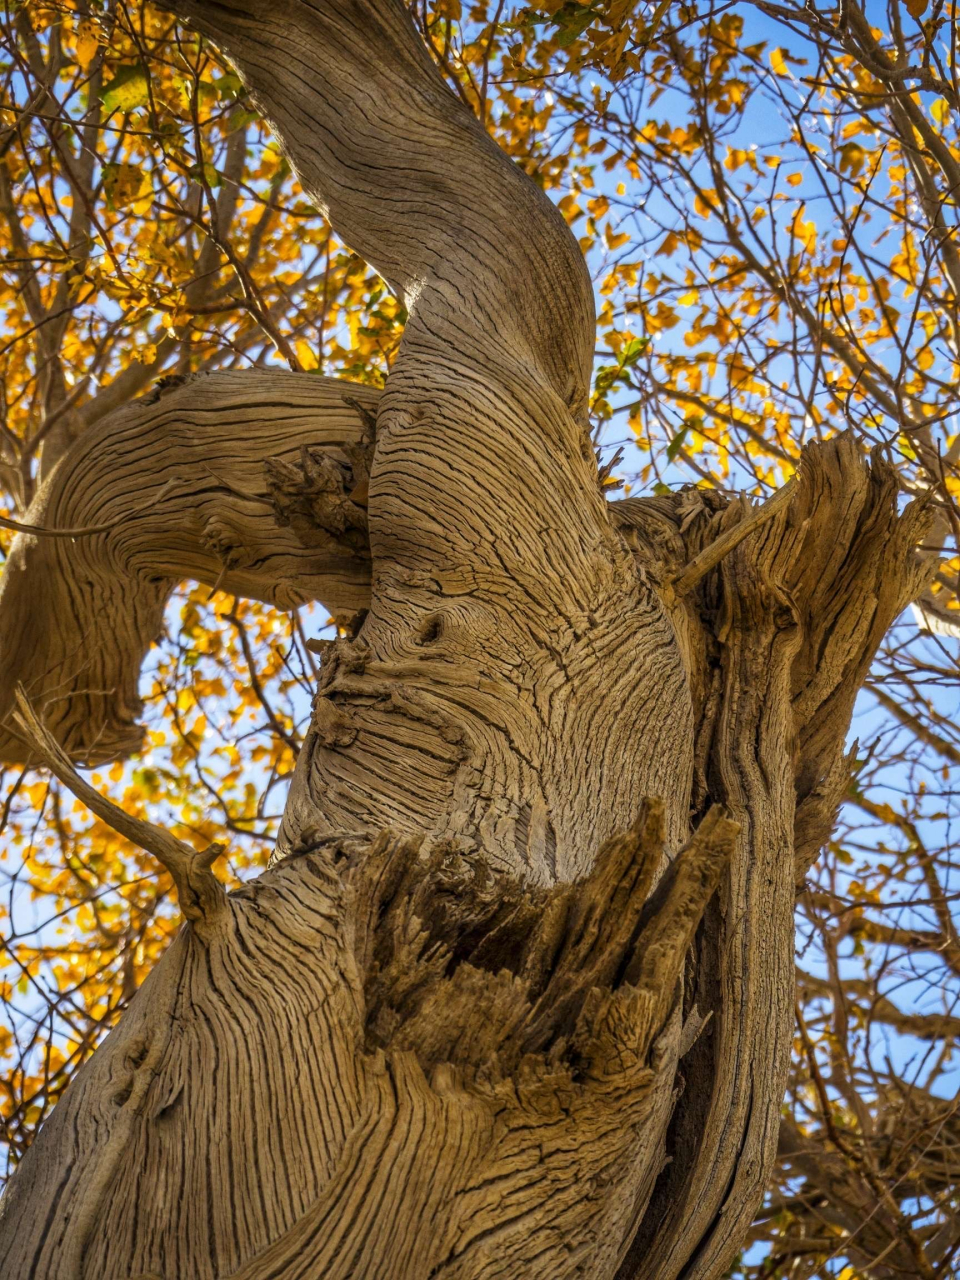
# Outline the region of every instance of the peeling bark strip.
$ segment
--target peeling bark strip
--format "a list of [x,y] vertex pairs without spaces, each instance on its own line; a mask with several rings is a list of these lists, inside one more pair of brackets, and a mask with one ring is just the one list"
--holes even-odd
[[81,1074],[42,1132],[47,1159],[26,1158],[2,1206],[2,1275],[48,1280],[154,1275],[199,1280],[299,1280],[525,1277],[530,1280],[610,1274],[662,1163],[672,1084],[661,1063],[674,1057],[682,1027],[677,992],[690,939],[734,849],[737,827],[713,809],[650,898],[663,853],[663,806],[647,801],[633,827],[600,850],[593,873],[578,884],[536,890],[439,848],[428,861],[419,857],[420,842],[383,834],[372,847],[334,840],[287,860],[230,898],[205,939],[187,927],[145,984],[123,1022]]
[[[0,1269],[6,1279],[295,1280],[590,1276],[594,1280],[720,1280],[746,1233],[775,1153],[793,1016],[793,886],[829,832],[848,772],[842,749],[854,698],[884,632],[927,573],[915,552],[928,523],[921,504],[898,516],[895,475],[880,455],[869,466],[849,436],[806,451],[793,487],[762,510],[697,491],[605,506],[584,420],[594,327],[589,283],[579,250],[558,213],[444,87],[398,0],[168,0],[231,56],[339,235],[381,270],[410,312],[397,362],[376,405],[376,442],[370,475],[365,410],[343,421],[343,386],[302,379],[304,417],[285,423],[289,376],[247,374],[226,408],[213,377],[136,407],[63,459],[35,523],[71,528],[102,522],[144,492],[129,435],[172,445],[173,475],[192,463],[190,500],[219,503],[180,538],[168,489],[153,522],[164,550],[155,572],[136,520],[81,541],[22,538],[4,576],[4,604],[25,600],[31,566],[51,568],[38,618],[63,616],[62,640],[38,622],[27,642],[4,630],[0,659],[74,757],[130,748],[136,670],[175,569],[271,600],[293,599],[358,591],[370,610],[357,636],[325,647],[309,737],[299,760],[274,868],[179,936],[115,1033],[78,1076],[12,1180],[0,1221]],[[207,525],[225,509],[244,531],[240,556]],[[116,611],[123,622],[106,657],[89,648]],[[109,448],[126,463],[116,491],[100,463]]]

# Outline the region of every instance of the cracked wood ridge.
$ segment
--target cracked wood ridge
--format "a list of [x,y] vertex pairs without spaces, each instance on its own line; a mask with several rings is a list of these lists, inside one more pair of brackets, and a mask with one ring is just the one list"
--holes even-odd
[[356,621],[353,638],[328,645],[273,865],[258,881],[225,897],[211,874],[216,848],[196,856],[146,830],[130,833],[174,872],[187,923],[116,1029],[72,1084],[21,1165],[0,1208],[0,1272],[13,1280],[264,1280],[270,1278],[719,1280],[742,1242],[775,1154],[792,1025],[794,888],[828,835],[849,773],[842,749],[855,697],[885,630],[930,573],[916,551],[929,521],[919,503],[898,516],[896,475],[880,455],[868,463],[848,436],[807,451],[792,486],[761,509],[699,491],[606,504],[585,422],[595,319],[586,265],[560,215],[445,87],[398,0],[166,0],[230,56],[338,235],[379,270],[410,314],[384,393],[309,376],[259,371],[201,377],[133,403],[80,436],[47,478],[4,569],[0,621],[0,758],[44,762],[93,804],[71,764],[110,760],[136,748],[138,669],[172,588],[186,575],[288,608],[311,598]]

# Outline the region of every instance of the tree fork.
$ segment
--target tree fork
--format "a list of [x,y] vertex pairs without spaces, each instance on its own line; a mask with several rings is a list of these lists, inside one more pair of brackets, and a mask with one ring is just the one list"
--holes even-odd
[[[168,6],[207,33],[233,60],[338,234],[379,269],[409,311],[399,355],[379,402],[366,510],[371,571],[369,612],[357,636],[325,653],[311,730],[299,760],[273,868],[227,899],[229,925],[202,939],[186,926],[107,1043],[78,1076],[13,1179],[0,1228],[0,1256],[9,1275],[284,1276],[561,1276],[718,1280],[741,1244],[774,1159],[792,1025],[794,884],[829,832],[849,769],[842,751],[854,698],[884,632],[929,572],[915,554],[929,521],[920,504],[898,516],[896,475],[879,455],[869,467],[849,436],[805,452],[793,492],[756,520],[747,503],[717,504],[696,494],[607,508],[584,422],[595,321],[585,264],[560,215],[451,95],[396,0],[280,0],[272,6],[180,0]],[[303,497],[334,493],[344,533],[363,526],[321,458]],[[100,1162],[123,1105],[121,1159]],[[642,795],[658,797],[633,828]]]
[[[369,608],[371,561],[366,513],[379,391],[366,385],[277,370],[257,370],[172,379],[88,429],[61,457],[34,501],[11,550],[0,585],[0,761],[19,764],[30,762],[29,745],[11,718],[18,682],[44,712],[46,726],[73,761],[91,766],[122,758],[140,745],[138,682],[145,651],[161,627],[164,608],[177,584],[186,578],[285,609],[318,600],[336,617],[349,618]],[[637,520],[637,499],[624,508],[627,525]]]

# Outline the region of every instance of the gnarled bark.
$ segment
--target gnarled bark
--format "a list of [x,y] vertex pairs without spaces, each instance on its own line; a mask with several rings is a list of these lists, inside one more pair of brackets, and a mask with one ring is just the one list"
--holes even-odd
[[846,774],[842,748],[853,699],[881,635],[921,583],[922,507],[899,516],[891,469],[844,437],[805,454],[795,485],[764,512],[693,493],[607,508],[583,420],[594,328],[584,262],[561,217],[448,92],[397,0],[278,0],[265,12],[251,0],[170,2],[226,51],[280,134],[303,181],[344,239],[376,265],[409,309],[401,351],[377,406],[376,447],[366,495],[343,488],[323,455],[274,473],[304,556],[315,530],[356,551],[366,519],[371,565],[369,612],[357,637],[329,645],[272,870],[229,899],[223,925],[187,926],[106,1047],[80,1075],[18,1172],[0,1230],[0,1257],[11,1276],[210,1276],[573,1277],[717,1280],[741,1242],[775,1155],[792,1020],[794,882],[828,833]]
[[[186,930],[44,1132],[44,1143],[67,1178],[51,1221],[37,1211],[49,1196],[42,1163],[24,1167],[4,1205],[5,1275],[42,1274],[46,1280],[151,1274],[206,1280],[367,1276],[542,1277],[609,1273],[659,1166],[672,1085],[660,1061],[675,1056],[682,1029],[675,997],[689,938],[730,854],[736,827],[719,813],[711,813],[658,890],[655,909],[644,911],[662,856],[662,805],[650,803],[630,832],[601,849],[594,872],[578,885],[538,891],[498,877],[447,848],[420,859],[419,843],[385,835],[370,846],[331,841],[287,859],[251,887],[230,896],[228,910],[204,941]],[[189,1158],[198,1140],[210,1158]]]
[[[95,425],[65,454],[43,485],[25,519],[50,535],[22,534],[15,539],[0,584],[0,761],[25,763],[30,754],[10,715],[15,685],[20,683],[70,757],[90,765],[124,756],[140,745],[138,682],[144,655],[161,628],[164,607],[177,584],[188,577],[288,609],[319,599],[334,613],[353,613],[369,601],[369,560],[335,535],[318,532],[310,548],[278,520],[264,468],[268,459],[280,466],[299,460],[302,448],[324,449],[333,463],[361,440],[364,424],[356,406],[376,405],[376,391],[309,375],[259,370],[215,374],[146,396]],[[77,537],[52,536],[63,528],[82,531]]]

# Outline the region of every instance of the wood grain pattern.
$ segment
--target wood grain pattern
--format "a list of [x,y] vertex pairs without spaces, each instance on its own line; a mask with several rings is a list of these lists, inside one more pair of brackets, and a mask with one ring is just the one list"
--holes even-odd
[[335,453],[361,435],[363,423],[343,395],[367,404],[377,398],[368,389],[312,376],[264,371],[214,374],[131,404],[90,429],[61,459],[29,510],[28,520],[51,530],[109,525],[108,532],[76,539],[16,537],[0,582],[0,760],[22,763],[29,755],[10,715],[18,681],[72,758],[93,765],[127,754],[140,744],[138,683],[143,657],[161,627],[164,607],[176,585],[188,577],[285,608],[320,599],[333,614],[365,607],[369,597],[369,562],[331,536],[306,549],[293,531],[278,524],[263,470],[267,458],[298,458],[301,445],[325,447]]
[[737,827],[715,810],[679,857],[652,914],[643,914],[663,853],[663,806],[651,801],[631,830],[599,851],[595,872],[580,884],[543,891],[475,873],[453,850],[425,862],[416,843],[385,834],[372,846],[331,841],[287,860],[230,898],[221,929],[205,942],[186,929],[44,1129],[43,1144],[65,1172],[41,1231],[25,1229],[50,1196],[39,1161],[27,1161],[4,1202],[0,1231],[3,1273],[55,1280],[152,1274],[213,1280],[426,1276],[476,1280],[516,1275],[558,1280],[613,1266],[632,1216],[652,1185],[646,1170],[660,1167],[671,1085],[657,1066],[674,1052],[680,1029],[675,998],[689,939],[731,853]]
[[[229,901],[228,923],[201,936],[188,925],[110,1041],[78,1077],[18,1171],[0,1219],[4,1276],[291,1280],[295,1277],[587,1277],[596,1280],[720,1280],[739,1247],[775,1152],[792,1020],[794,882],[829,833],[847,770],[842,750],[854,697],[881,636],[928,572],[915,553],[928,523],[921,505],[900,514],[890,468],[844,436],[807,452],[792,490],[764,513],[698,491],[606,506],[584,422],[595,318],[584,262],[560,215],[446,89],[398,0],[167,0],[227,52],[279,135],[304,184],[342,238],[378,268],[409,309],[401,350],[376,409],[376,442],[365,510],[297,508],[297,539],[264,516],[263,539],[289,557],[291,590],[369,589],[369,612],[358,637],[328,646],[273,868]],[[242,437],[238,467],[266,457],[272,414]],[[342,538],[325,568],[309,559],[333,526]],[[78,727],[95,714],[75,688],[67,700]],[[56,570],[83,596],[79,560]],[[138,544],[131,525],[118,562],[132,564]],[[325,459],[303,483],[325,493]],[[111,611],[109,565],[95,597]]]

